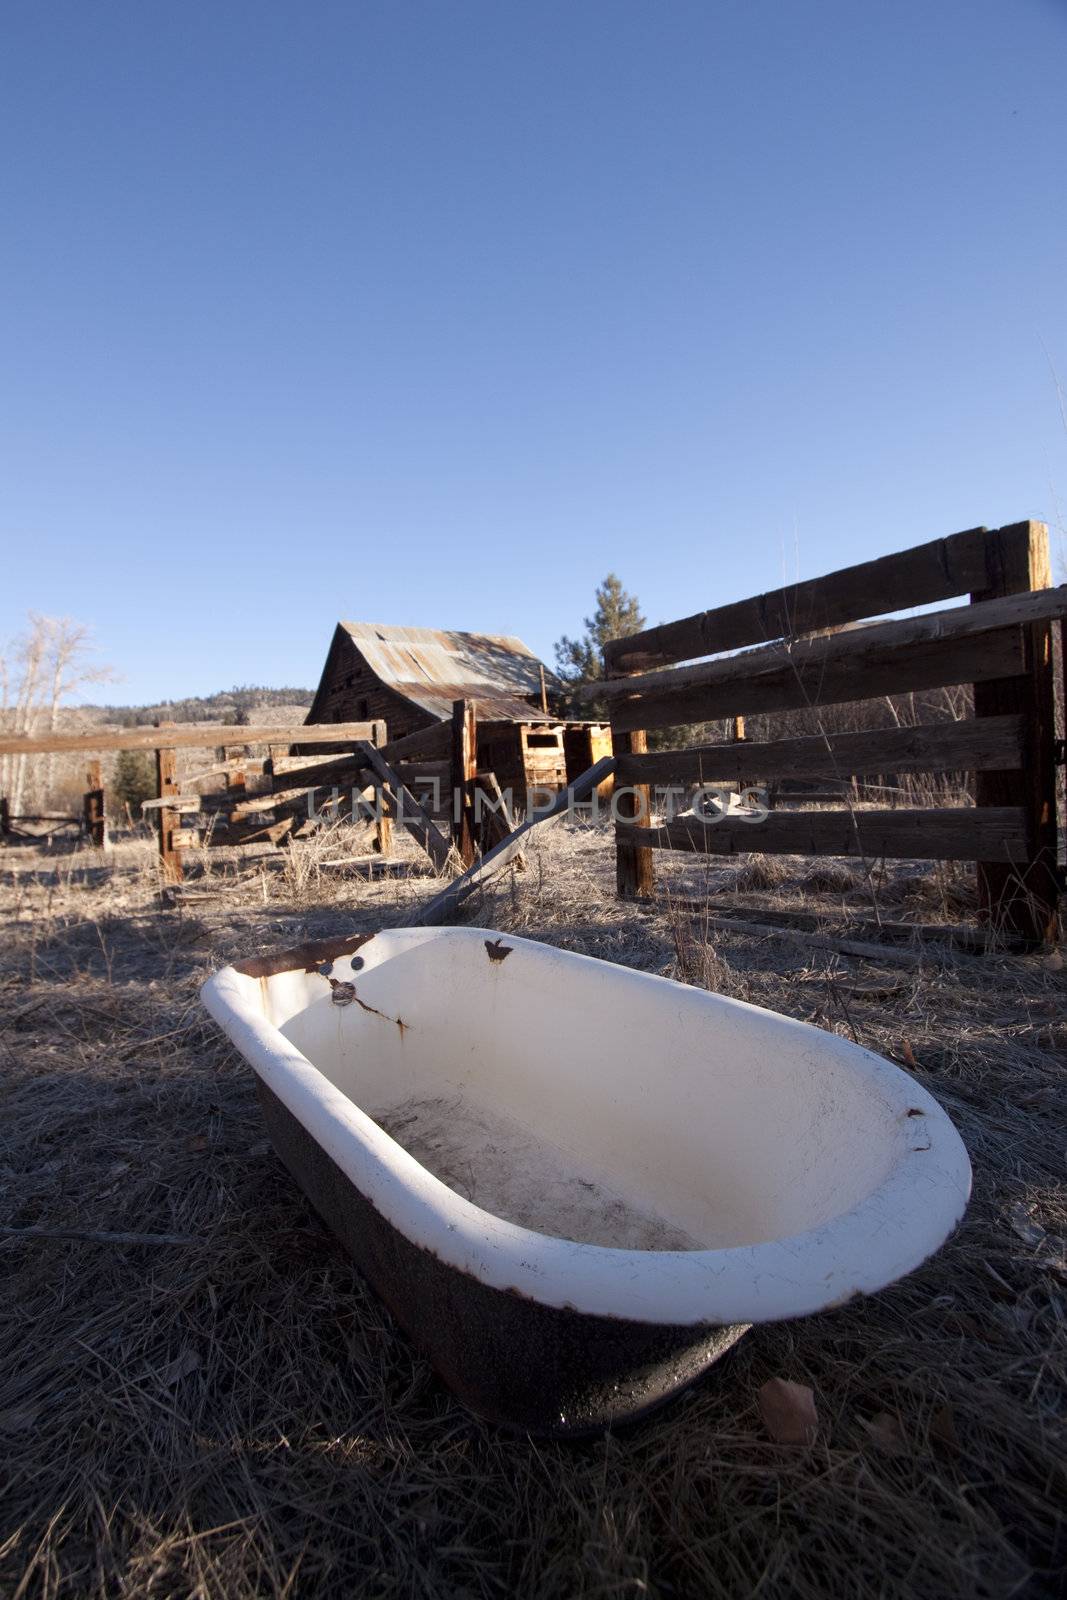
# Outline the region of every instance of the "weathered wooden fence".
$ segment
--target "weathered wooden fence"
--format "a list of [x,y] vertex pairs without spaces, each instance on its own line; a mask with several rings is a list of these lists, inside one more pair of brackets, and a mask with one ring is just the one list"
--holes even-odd
[[[0,735],[0,754],[37,755],[86,751],[100,754],[135,749],[155,752],[157,799],[153,809],[164,876],[174,882],[182,877],[182,851],[196,836],[182,825],[182,814],[202,808],[227,811],[223,842],[241,842],[268,834],[280,825],[255,821],[255,809],[285,809],[287,796],[265,795],[242,805],[245,769],[269,769],[272,759],[257,764],[240,757],[208,772],[225,771],[228,791],[222,797],[182,795],[177,776],[177,750],[181,748],[221,748],[260,745],[286,750],[294,743],[347,752],[347,763],[353,762],[353,750],[362,743],[385,744],[385,723],[378,722],[289,727],[258,725],[165,724],[117,730],[100,729],[79,733],[55,733],[42,737]],[[107,846],[104,791],[98,758],[89,764],[82,820],[94,845]],[[321,762],[299,792],[306,798],[306,783],[319,784],[324,774]],[[10,818],[6,806],[0,803],[0,813],[9,832],[18,819]],[[281,828],[292,826],[283,816]]]
[[[1067,614],[1067,588],[1051,589],[1048,535],[1043,523],[1024,522],[994,530],[979,528],[644,631],[606,647],[609,678],[590,687],[589,696],[609,705],[617,766],[617,889],[621,897],[647,896],[654,890],[653,849],[664,848],[710,853],[781,852],[815,855],[975,860],[983,918],[1035,942],[1055,936],[1058,893],[1055,705],[1052,623]],[[747,782],[786,777],[817,779],[960,770],[974,773],[974,806],[879,810],[856,807],[771,814],[763,822],[685,817],[653,827],[649,786],[736,781],[741,751]],[[973,718],[917,726],[648,752],[646,733],[729,716],[814,708],[960,684],[973,684]],[[972,603],[897,621],[869,621],[884,614],[964,597]],[[818,631],[861,622],[869,625],[820,636]]]
[[[400,819],[441,873],[448,867],[454,848],[464,867],[472,866],[478,855],[510,835],[516,825],[494,773],[478,771],[478,725],[473,701],[456,701],[451,726],[444,722],[387,744],[386,723],[314,724],[291,727],[161,723],[144,728],[0,739],[0,753],[27,754],[79,751],[147,750],[155,753],[156,797],[144,804],[156,827],[163,876],[173,884],[182,878],[185,851],[197,844],[280,843],[295,834],[313,814],[338,818],[352,814],[358,799],[376,797],[376,845],[382,856],[389,855],[393,823]],[[107,845],[104,791],[99,757],[90,763],[82,819],[55,819],[84,825],[93,844]],[[217,762],[179,780],[178,750],[197,747],[216,749]],[[0,831],[14,837],[16,831],[5,802],[0,801]],[[199,793],[194,786],[205,779],[224,780],[222,793]],[[248,777],[267,778],[263,792],[249,792]],[[268,748],[268,756],[256,760],[246,752],[256,745]]]

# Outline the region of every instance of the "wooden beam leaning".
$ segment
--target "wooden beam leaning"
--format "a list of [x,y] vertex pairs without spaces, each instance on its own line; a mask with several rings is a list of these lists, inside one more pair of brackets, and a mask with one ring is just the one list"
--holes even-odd
[[[180,881],[183,875],[181,855],[175,836],[180,830],[180,812],[164,804],[157,809],[157,828],[161,869],[165,882],[172,883]],[[169,747],[161,747],[157,745],[155,752],[157,797],[162,801],[179,796],[176,749]],[[164,729],[170,731],[167,724],[161,722],[154,731],[156,741]]]
[[733,669],[723,673],[723,681],[664,693],[649,692],[612,705],[612,728],[622,732],[635,727],[656,728],[679,726],[727,715],[817,707],[1021,674],[1025,663],[1021,628],[1009,627],[973,637],[929,641],[907,649],[873,644],[854,658],[829,665],[815,657],[748,672],[741,668],[742,657],[709,664]]
[[[274,745],[295,743],[320,745],[341,744],[349,746],[358,741],[373,739],[376,729],[385,725],[372,722],[302,725],[297,727],[190,724],[173,725],[167,732],[173,748],[209,748],[235,744]],[[33,754],[81,751],[102,753],[124,750],[155,750],[159,736],[153,726],[72,734],[54,733],[41,738],[19,737],[0,737],[0,754]]]
[[[1004,716],[860,732],[796,737],[766,742],[746,741],[743,760],[752,782],[778,777],[821,778],[957,770],[966,772],[1012,770],[1022,761],[1023,723],[1021,716]],[[735,780],[738,758],[736,744],[723,744],[640,755],[619,755],[617,776],[619,783],[694,784]]]
[[826,575],[690,616],[607,644],[603,652],[607,671],[621,672],[668,664],[884,614],[888,610],[935,603],[966,595],[987,583],[985,529],[975,528]]
[[[647,783],[640,782],[624,785],[618,781],[618,769],[616,765],[616,782],[611,801],[614,814],[620,821],[633,823],[626,834],[616,833],[616,881],[617,897],[626,900],[651,898],[655,888],[655,872],[651,850],[638,842],[642,834],[651,824],[651,797]],[[647,733],[642,729],[621,729],[613,717],[611,726],[613,747],[616,762],[631,757],[639,757],[647,753]]]
[[995,605],[1030,603],[1036,614],[1023,629],[1023,674],[975,680],[974,699],[976,720],[1012,713],[1023,720],[1023,759],[1015,772],[981,771],[976,780],[976,804],[983,810],[1021,804],[1027,816],[1027,848],[1008,865],[1002,857],[979,853],[976,858],[980,916],[984,922],[1037,944],[1055,940],[1058,934],[1057,827],[1055,752],[1055,693],[1051,618],[1065,615],[1062,609],[1053,610],[1050,602],[1064,590],[1052,588],[1048,532],[1046,524],[1028,520],[986,534],[987,584],[973,593],[970,611],[985,611]]
[[1022,807],[950,808],[879,811],[835,810],[769,814],[762,822],[725,820],[708,824],[695,817],[682,817],[664,825],[644,830],[619,822],[615,834],[632,843],[639,835],[642,843],[654,848],[727,855],[750,853],[851,856],[954,860],[986,860],[1017,863],[1025,860],[1027,845],[1026,814]]
[[367,742],[357,745],[357,753],[381,786],[396,820],[400,820],[427,853],[439,873],[445,872],[451,852],[451,845],[424,809],[401,782],[380,751]]

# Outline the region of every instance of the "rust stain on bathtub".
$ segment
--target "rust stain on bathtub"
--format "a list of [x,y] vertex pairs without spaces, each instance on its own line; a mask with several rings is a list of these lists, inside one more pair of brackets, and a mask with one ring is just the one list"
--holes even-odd
[[341,939],[326,939],[307,942],[278,953],[255,956],[234,964],[234,970],[243,975],[263,979],[291,971],[315,972],[322,965],[352,954],[375,937],[375,933],[361,933]]
[[[354,1000],[363,1010],[397,1026],[402,1037],[409,1026],[401,1017],[392,1017],[361,999],[353,984],[346,984],[339,986],[351,990],[350,999]],[[330,979],[331,985],[336,984],[336,980]],[[346,999],[345,1004],[350,1003]]]

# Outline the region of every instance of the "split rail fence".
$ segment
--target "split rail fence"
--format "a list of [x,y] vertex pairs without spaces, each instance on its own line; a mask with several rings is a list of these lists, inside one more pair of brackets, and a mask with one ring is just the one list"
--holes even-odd
[[[607,679],[589,687],[588,696],[609,705],[616,764],[616,887],[621,898],[646,897],[654,891],[653,850],[665,848],[714,854],[747,852],[974,861],[982,919],[1033,944],[1056,936],[1060,871],[1057,861],[1057,765],[1064,743],[1056,737],[1053,623],[1063,632],[1067,587],[1052,588],[1047,527],[1028,521],[994,530],[978,528],[644,631],[606,646]],[[973,772],[973,805],[881,810],[858,807],[770,813],[762,822],[685,816],[654,826],[650,787],[736,782],[742,758],[747,783],[785,778],[835,781],[885,773]],[[649,752],[647,733],[720,718],[821,707],[962,684],[973,684],[973,715],[968,720]],[[971,603],[899,620],[869,620],[962,597]]]

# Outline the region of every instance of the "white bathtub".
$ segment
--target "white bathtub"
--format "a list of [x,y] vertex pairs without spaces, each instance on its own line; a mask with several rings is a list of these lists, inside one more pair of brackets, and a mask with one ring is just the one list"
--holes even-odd
[[279,1153],[400,1321],[457,1392],[481,1413],[537,1431],[576,1432],[634,1415],[690,1381],[753,1323],[808,1314],[885,1287],[924,1261],[949,1235],[968,1202],[970,1170],[963,1144],[938,1103],[893,1064],[840,1038],[770,1012],[666,980],[484,929],[396,929],[257,959],[220,971],[203,988],[204,1003],[258,1074],[267,1122]]

